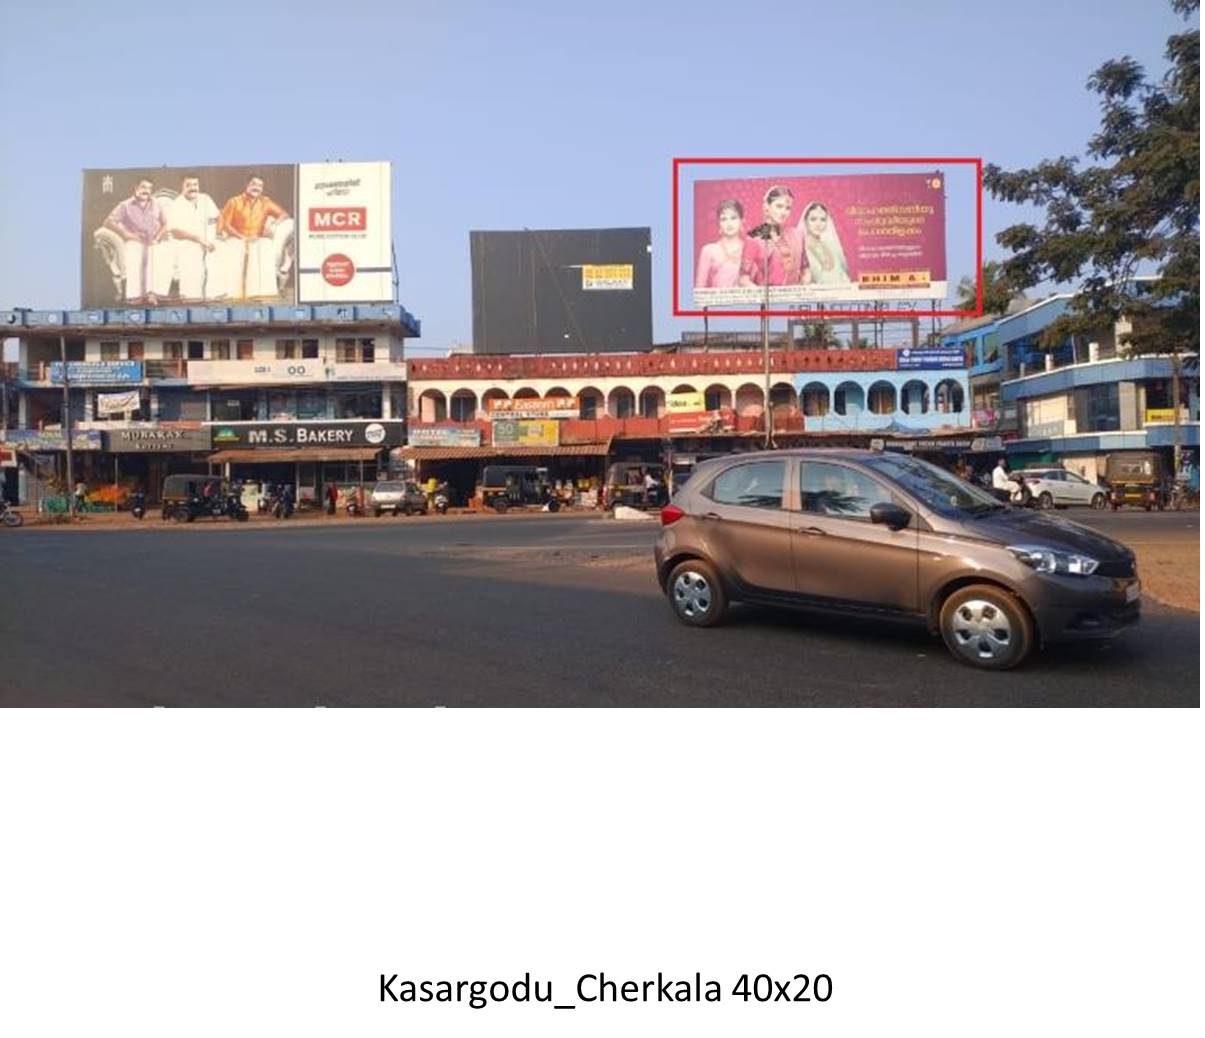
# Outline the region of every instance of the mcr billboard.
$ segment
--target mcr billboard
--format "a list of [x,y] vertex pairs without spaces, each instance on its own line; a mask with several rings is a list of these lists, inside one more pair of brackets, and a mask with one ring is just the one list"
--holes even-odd
[[367,207],[352,207],[332,208],[313,208],[309,210],[309,231],[316,233],[333,233],[343,231],[357,231],[362,232],[367,230]]

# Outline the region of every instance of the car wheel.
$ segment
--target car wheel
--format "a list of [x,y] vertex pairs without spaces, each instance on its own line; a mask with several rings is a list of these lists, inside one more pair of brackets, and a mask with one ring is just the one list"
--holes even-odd
[[493,505],[494,509],[500,514],[505,514],[509,507],[509,502],[507,498],[499,497],[494,500]]
[[677,618],[690,626],[705,627],[715,625],[722,619],[727,603],[725,592],[713,568],[702,560],[690,559],[674,567],[667,582],[667,595]]
[[1052,494],[1049,492],[1042,492],[1038,498],[1038,506],[1043,510],[1051,510],[1054,506],[1054,500]]
[[958,661],[983,669],[1004,670],[1017,666],[1031,653],[1035,639],[1033,623],[1024,607],[1007,591],[990,585],[972,585],[957,590],[943,602],[940,617],[940,631],[947,647]]
[[171,515],[173,520],[178,523],[183,523],[191,521],[191,517],[190,513],[183,509],[177,508],[172,511]]
[[1103,510],[1106,505],[1105,495],[1101,493],[1095,493],[1091,500],[1091,507],[1096,510]]

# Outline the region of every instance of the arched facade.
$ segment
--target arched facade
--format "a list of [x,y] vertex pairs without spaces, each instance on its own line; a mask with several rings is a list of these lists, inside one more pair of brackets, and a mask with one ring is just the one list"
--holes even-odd
[[711,411],[732,408],[733,398],[731,388],[721,383],[713,383],[704,388],[705,409]]
[[477,396],[473,391],[466,389],[458,389],[451,395],[448,411],[448,416],[451,420],[461,422],[473,421],[477,416]]
[[625,386],[617,386],[608,393],[607,408],[607,414],[616,418],[628,418],[636,416],[636,399],[632,390]]
[[[797,374],[795,378],[805,415],[805,429],[815,431],[845,431],[881,429],[889,426],[900,432],[922,432],[942,428],[971,428],[971,417],[968,407],[967,375],[965,371],[948,371],[814,372]],[[831,395],[828,414],[820,413],[820,402],[824,389]]]
[[606,412],[605,398],[602,392],[594,386],[588,386],[580,389],[577,395],[579,399],[579,415],[581,419],[592,419],[603,417]]
[[737,387],[735,398],[735,408],[738,414],[743,417],[756,417],[762,415],[764,411],[764,392],[761,386],[751,383],[744,383]]
[[830,407],[830,389],[822,383],[816,382],[809,382],[803,386],[800,392],[800,408],[805,417],[823,417],[829,413]]
[[435,389],[427,389],[422,392],[418,399],[419,417],[422,422],[435,422],[447,420],[447,402],[444,393]]
[[641,390],[639,394],[639,407],[641,417],[650,418],[659,418],[664,415],[666,406],[664,391],[655,386],[650,386]]
[[904,383],[900,392],[900,410],[905,414],[910,416],[926,414],[930,409],[930,390],[928,384],[913,378]]
[[873,415],[892,415],[896,410],[896,392],[894,387],[888,382],[881,380],[872,384],[867,391],[867,408]]

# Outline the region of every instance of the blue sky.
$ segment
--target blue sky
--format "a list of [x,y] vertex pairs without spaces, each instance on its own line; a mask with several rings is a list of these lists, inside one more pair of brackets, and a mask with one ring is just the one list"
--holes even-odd
[[[1097,104],[1083,84],[1100,62],[1126,53],[1161,71],[1164,40],[1184,25],[1163,2],[1068,2],[779,4],[761,18],[710,2],[448,4],[210,1],[187,8],[6,0],[0,8],[0,111],[4,115],[0,172],[0,307],[68,308],[78,304],[80,169],[91,167],[388,159],[394,163],[393,221],[404,306],[423,320],[422,353],[471,341],[469,230],[651,225],[654,254],[654,333],[663,342],[701,324],[672,318],[670,272],[670,159],[675,155],[975,155],[1014,167],[1059,154],[1080,154],[1097,123]],[[952,282],[973,269],[971,210],[951,191],[948,243]],[[991,236],[1022,214],[985,201],[986,256],[1000,254]]]

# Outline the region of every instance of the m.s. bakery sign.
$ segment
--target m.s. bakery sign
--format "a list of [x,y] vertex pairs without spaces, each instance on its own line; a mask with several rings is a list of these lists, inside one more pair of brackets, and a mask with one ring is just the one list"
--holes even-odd
[[385,447],[403,444],[405,440],[405,423],[388,421],[349,421],[343,422],[233,423],[212,426],[212,443],[214,448],[301,447],[317,446],[358,447]]

